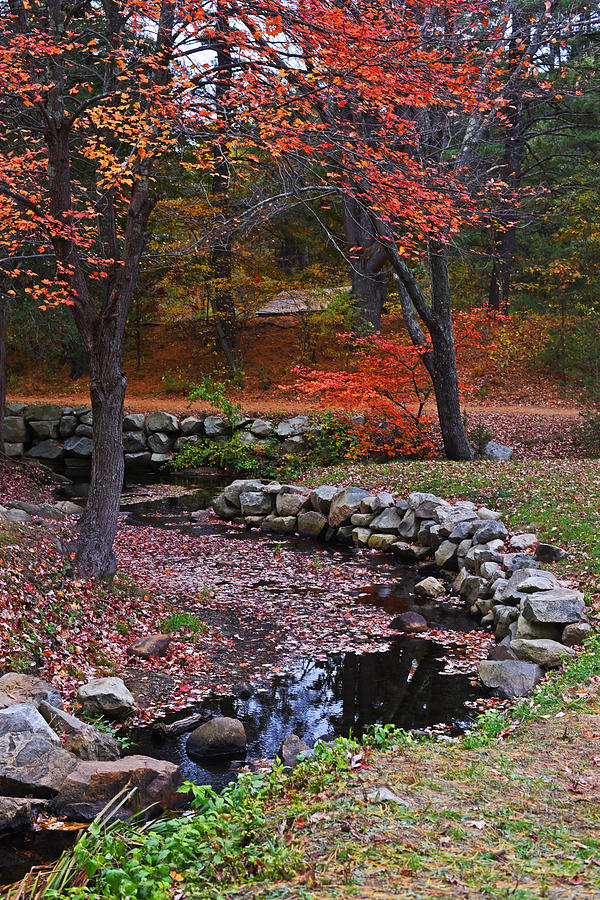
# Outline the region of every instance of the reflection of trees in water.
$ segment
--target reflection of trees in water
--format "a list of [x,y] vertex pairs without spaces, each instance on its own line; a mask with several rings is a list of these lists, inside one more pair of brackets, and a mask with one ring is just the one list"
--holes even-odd
[[361,734],[367,726],[376,722],[392,723],[404,728],[416,728],[439,723],[448,723],[464,717],[464,701],[477,695],[466,676],[447,676],[440,674],[443,667],[442,648],[434,643],[421,640],[401,640],[384,652],[359,655],[353,653],[335,654],[325,660],[305,660],[292,676],[283,676],[275,681],[268,693],[262,693],[245,702],[226,700],[216,701],[212,710],[219,715],[237,715],[243,720],[247,730],[251,755],[273,756],[283,738],[292,731],[311,744],[319,737],[330,738],[336,735]]

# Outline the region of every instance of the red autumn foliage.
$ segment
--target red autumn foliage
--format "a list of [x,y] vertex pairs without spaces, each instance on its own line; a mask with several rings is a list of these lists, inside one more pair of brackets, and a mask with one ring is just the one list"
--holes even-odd
[[360,455],[370,456],[375,452],[389,456],[430,456],[433,449],[428,433],[429,420],[424,416],[424,408],[431,392],[431,383],[422,362],[422,355],[428,348],[415,347],[408,340],[385,338],[379,334],[366,337],[345,334],[338,337],[344,343],[349,359],[349,366],[346,370],[334,372],[296,368],[298,379],[295,386],[300,393],[311,396],[319,395],[332,405],[356,412],[366,411],[369,415],[365,425],[356,427],[356,437]]

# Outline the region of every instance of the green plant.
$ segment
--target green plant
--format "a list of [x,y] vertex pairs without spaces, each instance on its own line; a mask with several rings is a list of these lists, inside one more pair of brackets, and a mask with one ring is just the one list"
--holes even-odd
[[201,619],[191,612],[185,612],[175,611],[161,623],[161,630],[169,634],[181,632],[187,632],[193,635],[203,634],[207,632],[207,626]]
[[79,715],[79,718],[91,725],[99,731],[113,737],[118,743],[121,750],[125,751],[131,749],[135,744],[133,740],[124,732],[110,722],[104,717],[100,715],[91,715],[82,710]]
[[592,396],[588,404],[583,410],[579,412],[579,421],[572,428],[572,434],[575,444],[588,455],[595,458],[599,455],[600,449],[600,397]]
[[243,420],[242,407],[238,404],[233,403],[225,394],[230,385],[226,382],[215,381],[209,374],[202,377],[200,384],[192,385],[190,390],[188,408],[197,400],[201,399],[212,404],[214,408],[221,412],[227,417],[233,428]]
[[339,415],[328,410],[318,420],[317,427],[308,434],[308,441],[311,457],[310,461],[312,465],[332,465],[353,459],[359,454],[359,443],[354,424],[348,417]]
[[469,427],[469,418],[465,410],[463,413],[463,420],[466,432],[470,442],[475,449],[478,456],[482,456],[487,445],[493,438],[493,430],[483,422],[479,422],[473,427]]

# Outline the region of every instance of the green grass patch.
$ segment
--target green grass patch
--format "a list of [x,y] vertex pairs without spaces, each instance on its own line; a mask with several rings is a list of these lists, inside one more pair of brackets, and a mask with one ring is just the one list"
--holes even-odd
[[183,612],[175,611],[161,623],[161,630],[168,634],[177,634],[182,632],[193,635],[197,635],[206,633],[208,629],[205,623],[197,616],[190,612]]

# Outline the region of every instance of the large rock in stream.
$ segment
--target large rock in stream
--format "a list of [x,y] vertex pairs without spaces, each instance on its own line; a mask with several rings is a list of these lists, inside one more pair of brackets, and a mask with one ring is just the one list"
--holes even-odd
[[232,756],[244,753],[246,748],[246,735],[244,727],[240,720],[228,717],[216,717],[197,728],[189,735],[187,743],[187,750],[189,754],[200,758],[205,757]]

